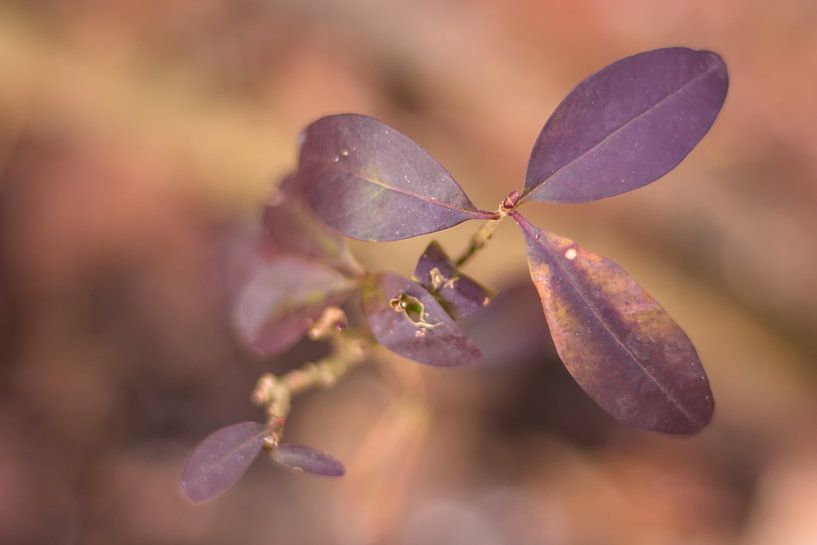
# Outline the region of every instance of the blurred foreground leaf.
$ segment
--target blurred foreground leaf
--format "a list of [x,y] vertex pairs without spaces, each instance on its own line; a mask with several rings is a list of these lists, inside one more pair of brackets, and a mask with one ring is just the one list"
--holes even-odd
[[360,273],[361,268],[350,252],[344,238],[321,222],[303,201],[294,178],[290,176],[283,180],[275,192],[271,201],[265,206],[263,214],[264,244],[282,253],[290,253],[318,260],[347,273],[354,275]]
[[238,335],[247,347],[261,355],[273,355],[287,349],[302,337],[312,322],[325,307],[341,303],[357,285],[355,281],[348,279],[334,269],[316,262],[290,255],[281,256],[275,255],[268,258],[260,258],[255,262],[247,280],[235,301],[233,312],[233,322]]

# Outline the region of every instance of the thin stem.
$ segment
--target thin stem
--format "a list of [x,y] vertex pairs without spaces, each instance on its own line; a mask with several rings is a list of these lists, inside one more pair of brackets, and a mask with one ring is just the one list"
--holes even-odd
[[469,245],[461,255],[455,261],[457,267],[461,267],[471,259],[477,252],[483,248],[492,237],[496,228],[502,220],[514,209],[518,202],[520,195],[518,191],[513,191],[498,207],[496,213],[498,218],[486,221],[472,236]]
[[339,323],[345,323],[345,317],[340,309],[331,306],[316,322],[308,334],[313,340],[327,339],[331,342],[333,349],[331,354],[315,362],[308,362],[298,368],[279,376],[269,373],[264,374],[258,380],[251,396],[252,403],[265,409],[269,432],[265,442],[270,449],[278,444],[283,433],[285,423],[291,407],[291,401],[294,396],[317,387],[330,388],[353,368],[364,361],[371,348],[370,342],[365,338],[339,328]]
[[[336,307],[328,307],[307,332],[312,340],[329,340],[333,348],[331,354],[316,362],[309,362],[296,369],[279,376],[267,372],[259,378],[251,395],[252,402],[265,410],[269,433],[265,440],[265,446],[269,449],[276,447],[282,438],[285,422],[291,408],[291,401],[294,396],[317,387],[330,388],[354,367],[364,361],[373,347],[370,340],[346,330],[347,320],[342,310]],[[495,219],[487,220],[472,236],[469,246],[455,262],[458,267],[463,265],[490,240],[499,222],[512,212],[518,202],[520,194],[514,190],[498,207]]]
[[476,253],[476,252],[484,247],[493,235],[493,234],[501,219],[486,221],[472,236],[469,245],[461,255],[455,261],[457,267],[461,267],[471,259]]

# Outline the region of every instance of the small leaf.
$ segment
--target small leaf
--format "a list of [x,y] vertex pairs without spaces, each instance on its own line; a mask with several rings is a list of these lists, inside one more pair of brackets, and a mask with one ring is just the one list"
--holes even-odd
[[342,463],[330,455],[326,453],[307,446],[288,444],[281,444],[273,450],[272,457],[276,462],[290,468],[321,476],[338,477],[344,475],[345,469]]
[[262,355],[273,355],[287,349],[302,337],[312,322],[327,306],[339,304],[345,300],[357,284],[330,267],[295,256],[285,255],[276,255],[263,259],[258,257],[250,274],[235,302],[233,310],[233,324],[241,339],[248,348]]
[[433,240],[419,259],[414,272],[415,279],[435,296],[449,315],[456,320],[467,317],[490,303],[491,297],[487,289],[468,276],[460,273],[455,265],[437,242]]
[[316,218],[310,208],[304,203],[292,175],[283,180],[266,206],[263,213],[264,243],[280,252],[290,253],[319,260],[333,267],[353,275],[359,275],[362,271],[361,267],[350,253],[345,239]]
[[549,328],[559,355],[574,379],[597,403],[623,423],[641,428],[676,434],[696,433],[710,421],[714,405],[707,377],[694,347],[686,335],[659,304],[639,286],[620,266],[605,258],[593,254],[569,240],[537,229],[515,211],[512,215],[526,236],[530,273],[539,293]]
[[645,52],[615,62],[583,81],[560,104],[545,125],[533,148],[528,167],[523,200],[575,203],[591,201],[620,194],[645,185],[659,178],[676,166],[708,131],[721,109],[728,87],[727,68],[721,58],[713,52],[676,47]]
[[322,221],[349,237],[373,241],[399,240],[448,228],[470,219],[489,219],[497,217],[494,213],[477,210],[460,187],[443,167],[418,145],[401,133],[369,117],[353,114],[342,114],[321,118],[307,127],[303,133],[297,182],[306,200]]
[[266,428],[263,424],[248,421],[221,428],[204,439],[195,449],[184,468],[181,478],[181,485],[184,492],[192,501],[201,502],[212,499],[228,489],[245,473],[262,449]]
[[431,293],[415,282],[393,273],[380,273],[365,280],[363,290],[363,307],[374,336],[382,345],[396,353],[418,362],[436,366],[459,366],[475,363],[482,358],[479,350],[447,313]]

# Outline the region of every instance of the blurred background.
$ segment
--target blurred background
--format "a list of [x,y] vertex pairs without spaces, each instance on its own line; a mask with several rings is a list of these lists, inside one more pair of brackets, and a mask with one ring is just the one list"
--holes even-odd
[[[654,2],[646,0],[477,1],[271,0],[5,0],[0,5],[0,544],[427,544],[512,545],[817,544],[817,289],[817,4],[811,0]],[[530,220],[617,261],[662,303],[694,340],[711,379],[717,406],[714,422],[697,437],[671,438],[624,428],[606,415],[576,387],[555,356],[528,280],[521,235],[508,223],[466,270],[501,294],[477,328],[487,362],[469,370],[436,370],[386,356],[360,369],[334,389],[297,398],[286,439],[324,448],[346,462],[348,474],[338,481],[291,474],[262,458],[236,487],[214,502],[195,506],[181,496],[177,476],[193,445],[215,428],[260,416],[247,399],[259,373],[291,369],[321,349],[304,342],[282,358],[255,362],[240,349],[228,324],[223,271],[235,232],[256,221],[273,183],[294,166],[297,134],[306,123],[328,113],[357,112],[376,116],[412,137],[444,163],[480,207],[491,209],[511,190],[521,186],[529,150],[548,115],[578,81],[619,57],[671,44],[716,50],[730,66],[731,85],[724,109],[707,137],[682,165],[661,181],[636,192],[587,205],[525,207]],[[366,266],[410,273],[429,236],[397,243],[352,245]],[[450,253],[459,253],[476,224],[467,223],[437,236]]]

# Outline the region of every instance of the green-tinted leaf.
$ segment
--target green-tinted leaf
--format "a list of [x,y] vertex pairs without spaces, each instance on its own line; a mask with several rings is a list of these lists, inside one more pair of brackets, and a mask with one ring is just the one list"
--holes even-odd
[[620,421],[637,427],[681,435],[698,431],[710,421],[714,405],[707,378],[695,349],[686,335],[659,304],[650,296],[618,265],[607,259],[593,254],[569,240],[540,230],[532,226],[517,212],[511,214],[521,227],[526,237],[530,272],[539,293],[549,328],[559,355],[579,385],[600,405]]
[[418,362],[436,366],[459,366],[478,362],[481,357],[479,350],[447,313],[430,292],[415,282],[392,273],[380,273],[365,280],[363,290],[363,307],[370,326],[376,338],[382,345],[396,353]]
[[401,133],[369,117],[353,114],[342,114],[322,118],[305,128],[301,148],[297,183],[305,198],[321,220],[345,235],[362,240],[383,241],[403,239],[448,228],[470,219],[495,218],[494,213],[477,210],[448,172],[422,148]]

